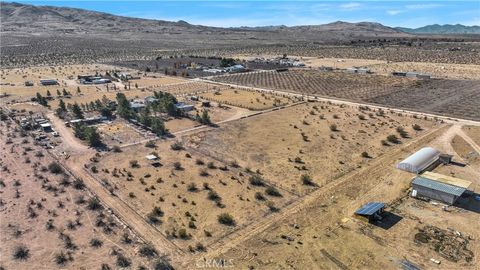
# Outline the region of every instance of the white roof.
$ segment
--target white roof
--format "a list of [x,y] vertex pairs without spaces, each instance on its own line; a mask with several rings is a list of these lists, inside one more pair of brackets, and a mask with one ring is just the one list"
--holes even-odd
[[149,154],[151,155],[147,155],[146,158],[149,160],[156,160],[159,158],[157,156],[153,155]]
[[419,173],[425,169],[438,159],[440,152],[432,147],[426,147],[421,149],[415,153],[411,155],[396,165],[396,168],[406,171],[414,173]]
[[49,123],[43,123],[39,125],[43,128],[46,127],[51,127],[51,124]]

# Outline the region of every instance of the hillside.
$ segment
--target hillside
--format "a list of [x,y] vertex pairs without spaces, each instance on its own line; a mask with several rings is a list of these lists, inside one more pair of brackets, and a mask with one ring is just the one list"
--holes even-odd
[[436,24],[432,25],[428,25],[423,27],[417,28],[408,28],[398,27],[395,29],[405,32],[415,34],[480,34],[480,26],[467,26],[459,24],[452,25],[450,24],[441,25]]
[[[124,38],[136,38],[140,36],[148,38],[159,35],[200,35],[205,38],[211,35],[229,36],[233,39],[245,38],[250,39],[277,40],[287,40],[293,37],[297,40],[313,40],[318,41],[341,40],[353,38],[368,38],[382,36],[406,36],[406,34],[398,30],[375,23],[364,22],[358,23],[336,22],[332,24],[289,27],[276,26],[270,27],[257,27],[223,28],[194,25],[184,21],[175,22],[134,18],[120,16],[99,12],[73,8],[46,6],[37,6],[15,3],[9,3],[1,2],[2,33],[46,34],[56,34],[61,33],[73,35],[87,35],[120,36]],[[294,35],[289,36],[284,34]]]

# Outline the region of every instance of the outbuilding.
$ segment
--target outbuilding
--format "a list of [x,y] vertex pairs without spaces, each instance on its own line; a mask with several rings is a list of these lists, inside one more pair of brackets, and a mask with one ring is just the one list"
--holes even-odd
[[357,218],[364,221],[371,223],[377,220],[381,220],[382,219],[382,215],[384,211],[385,205],[384,203],[376,202],[369,202],[357,210],[356,211],[354,215]]
[[431,147],[425,147],[405,159],[396,165],[396,168],[402,170],[417,174],[420,173],[438,161],[439,157],[441,153],[437,150]]
[[467,189],[463,186],[458,186],[454,184],[456,182],[452,182],[438,181],[421,175],[415,177],[412,182],[412,191],[411,196],[418,198],[431,199],[445,203],[451,205],[453,205],[456,201]]
[[51,79],[43,79],[41,80],[40,81],[41,85],[47,86],[48,85],[58,85],[58,84],[57,80]]

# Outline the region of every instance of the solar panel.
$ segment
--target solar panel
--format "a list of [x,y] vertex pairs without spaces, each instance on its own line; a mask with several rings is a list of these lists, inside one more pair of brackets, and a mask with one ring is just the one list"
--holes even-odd
[[379,210],[385,207],[385,205],[384,203],[376,202],[369,202],[356,211],[355,213],[359,215],[372,215]]

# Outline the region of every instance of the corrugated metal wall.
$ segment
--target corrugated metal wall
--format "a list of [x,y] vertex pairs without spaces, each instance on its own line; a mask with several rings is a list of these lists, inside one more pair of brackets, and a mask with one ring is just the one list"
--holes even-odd
[[435,190],[421,186],[419,186],[414,184],[412,185],[413,189],[417,191],[417,197],[424,197],[443,202],[452,205],[455,201],[458,198],[454,195]]

